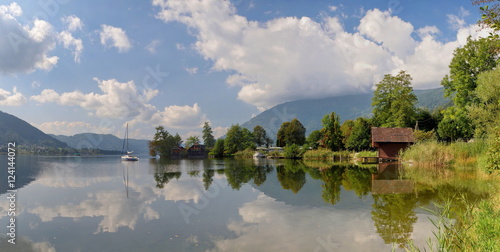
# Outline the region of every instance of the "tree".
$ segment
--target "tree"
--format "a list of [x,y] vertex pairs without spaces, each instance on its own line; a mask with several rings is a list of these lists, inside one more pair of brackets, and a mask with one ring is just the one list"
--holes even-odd
[[210,155],[216,157],[216,158],[220,158],[224,156],[224,139],[218,139],[215,143],[215,144],[211,151],[210,150]]
[[295,144],[300,146],[305,143],[305,135],[306,129],[299,120],[295,118],[292,121],[283,123],[277,133],[277,146],[282,147],[289,145]]
[[306,140],[306,143],[310,146],[315,149],[319,146],[319,141],[321,140],[322,136],[320,130],[314,130],[314,131],[310,133]]
[[166,130],[165,130],[163,126],[159,126],[155,128],[156,132],[153,140],[148,142],[149,152],[150,155],[153,156],[160,155],[161,158],[169,158],[171,153],[171,150],[179,144],[179,139],[173,136]]
[[253,136],[251,132],[247,129],[242,127],[238,124],[232,125],[226,134],[226,137],[224,141],[224,149],[226,154],[231,155],[239,151],[244,150],[248,148],[254,148],[255,146],[253,142]]
[[477,79],[480,73],[493,69],[497,64],[500,45],[498,39],[494,38],[482,38],[478,40],[473,40],[469,37],[465,46],[461,48],[457,48],[454,53],[454,56],[449,66],[450,70],[450,76],[446,75],[443,79],[441,83],[445,88],[445,96],[452,97],[454,106],[446,109],[443,114],[443,119],[438,126],[438,133],[440,137],[448,140],[457,139],[467,139],[471,137],[474,130],[474,125],[468,114],[467,107],[468,107],[478,102],[475,90],[477,86]]
[[495,132],[494,128],[500,124],[500,69],[498,69],[481,73],[478,78],[477,83],[477,87],[473,94],[478,98],[478,102],[468,107],[468,113],[475,127],[475,131],[474,135],[477,137],[482,137],[487,135],[491,135]]
[[413,92],[411,85],[412,76],[404,71],[400,71],[398,75],[394,76],[387,74],[381,82],[376,85],[377,86],[372,100],[373,112],[373,121],[376,126],[383,127],[409,127],[415,125],[415,105],[417,101],[417,97]]
[[282,147],[286,146],[287,136],[287,129],[290,123],[291,122],[283,122],[280,127],[277,133],[276,146],[281,147]]
[[188,149],[195,144],[199,144],[200,141],[199,136],[195,136],[193,135],[189,137],[188,137],[185,144],[186,149]]
[[343,122],[341,126],[342,137],[342,141],[344,146],[347,147],[347,141],[352,133],[354,125],[354,121],[352,120],[347,120]]
[[[491,6],[487,5],[479,7],[482,14],[482,20],[478,22],[484,26],[489,27],[495,30],[495,31],[499,31],[500,29],[500,3],[496,3]],[[478,0],[473,2],[474,5],[478,5],[495,2],[498,2],[498,0]]]
[[213,135],[213,132],[209,124],[209,122],[205,122],[204,124],[202,134],[203,132],[203,137],[202,135],[204,145],[208,148],[214,147],[215,141],[215,139]]
[[321,129],[322,139],[321,141],[323,146],[333,151],[338,151],[343,148],[342,137],[342,133],[340,123],[340,119],[338,115],[334,112],[330,114],[325,115],[322,121],[323,128]]
[[354,122],[352,133],[349,137],[346,142],[346,148],[351,150],[358,151],[366,150],[370,148],[371,140],[371,126],[369,120],[365,119],[366,118],[358,117]]
[[467,112],[454,106],[445,110],[443,115],[444,117],[438,125],[438,134],[440,139],[447,141],[454,141],[460,139],[469,139],[472,137],[474,129],[473,129],[471,121],[467,114]]
[[499,40],[492,38],[482,38],[478,40],[473,40],[469,37],[465,46],[455,50],[453,58],[449,66],[450,70],[450,76],[446,75],[443,79],[441,83],[445,88],[445,97],[452,97],[453,104],[461,109],[473,103],[476,99],[474,92],[477,86],[477,79],[480,73],[486,71],[493,69],[497,65],[498,57],[498,51],[500,48]]
[[257,146],[261,146],[264,145],[268,146],[269,145],[271,140],[270,139],[267,135],[267,133],[265,129],[262,126],[258,125],[254,127],[253,132],[254,141]]

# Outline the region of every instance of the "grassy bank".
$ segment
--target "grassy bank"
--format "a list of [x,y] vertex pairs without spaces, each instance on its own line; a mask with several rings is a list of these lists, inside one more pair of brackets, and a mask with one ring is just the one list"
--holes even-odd
[[479,139],[471,142],[442,143],[434,141],[421,142],[412,146],[401,154],[401,160],[404,162],[409,162],[414,165],[420,167],[434,168],[447,166],[451,166],[456,164],[465,165],[484,165],[484,161],[488,147],[487,140]]
[[346,160],[350,158],[352,158],[353,154],[352,152],[346,151],[339,151],[335,152],[328,149],[322,149],[324,148],[321,149],[309,150],[304,153],[303,158],[305,160],[313,160],[334,161],[338,161],[342,159]]

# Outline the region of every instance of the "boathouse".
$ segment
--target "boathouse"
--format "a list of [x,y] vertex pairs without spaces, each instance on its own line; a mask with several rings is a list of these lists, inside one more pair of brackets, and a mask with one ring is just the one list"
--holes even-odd
[[380,159],[391,160],[396,160],[400,151],[406,148],[415,142],[412,128],[385,128],[371,127],[372,139],[372,147],[376,147],[378,150],[378,156]]
[[185,148],[184,148],[180,146],[176,146],[178,147],[174,147],[171,152],[171,157],[174,158],[180,158],[185,157],[186,153],[186,152]]
[[192,145],[187,151],[187,154],[188,158],[205,158],[208,156],[207,153],[205,146],[206,145],[197,144]]

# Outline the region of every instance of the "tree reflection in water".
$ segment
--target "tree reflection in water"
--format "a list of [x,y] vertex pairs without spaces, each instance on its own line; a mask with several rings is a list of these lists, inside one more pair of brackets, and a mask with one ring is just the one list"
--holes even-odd
[[298,193],[302,188],[306,182],[306,179],[304,170],[304,166],[302,162],[295,160],[286,160],[284,164],[277,167],[277,176],[279,181],[282,186],[282,188],[286,190],[290,190],[295,193]]
[[374,201],[372,213],[372,218],[377,231],[385,242],[385,243],[390,244],[394,243],[402,247],[407,244],[413,231],[413,225],[417,222],[417,217],[414,211],[417,205],[417,198],[412,194],[386,194],[382,195],[372,195]]
[[[162,188],[173,179],[179,179],[182,174],[181,167],[185,168],[185,172],[193,176],[199,177],[199,173],[203,172],[201,177],[205,190],[209,190],[214,181],[214,175],[225,176],[228,184],[233,190],[240,190],[243,185],[252,183],[258,187],[265,183],[276,167],[276,180],[270,178],[268,183],[280,183],[282,189],[292,191],[295,197],[303,197],[311,192],[320,193],[319,191],[306,187],[317,184],[313,180],[321,181],[321,198],[328,204],[337,204],[341,199],[341,191],[353,191],[358,198],[372,197],[371,214],[376,231],[386,244],[397,244],[404,249],[411,241],[414,225],[418,219],[415,210],[421,207],[432,208],[432,203],[443,204],[451,201],[452,209],[457,214],[465,209],[468,204],[474,204],[488,195],[488,184],[480,183],[475,180],[471,180],[474,174],[455,175],[451,178],[447,177],[431,178],[422,176],[418,179],[413,178],[409,181],[401,180],[405,175],[400,173],[399,167],[385,166],[378,167],[372,166],[363,167],[348,163],[306,162],[291,160],[270,161],[266,160],[253,160],[225,159],[190,162],[179,160],[162,161],[156,160],[151,161],[154,167],[154,177],[157,188]],[[269,192],[276,186],[271,185],[262,187],[264,193]],[[404,186],[411,183],[411,190]],[[316,195],[320,203],[320,195]],[[305,184],[310,179],[310,185]],[[274,191],[275,195],[281,194]]]
[[178,164],[173,164],[165,161],[153,159],[150,159],[150,165],[151,163],[154,167],[154,178],[156,182],[156,187],[159,188],[164,188],[166,184],[167,184],[174,178],[177,180],[181,177],[182,173],[180,169],[180,165]]

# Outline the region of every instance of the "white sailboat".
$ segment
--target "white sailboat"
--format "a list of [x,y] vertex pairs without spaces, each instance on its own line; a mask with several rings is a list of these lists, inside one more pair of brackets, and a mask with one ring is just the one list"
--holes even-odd
[[132,155],[133,151],[129,151],[128,148],[128,125],[127,123],[126,129],[123,146],[122,149],[122,154],[126,146],[126,154],[121,156],[121,159],[124,161],[137,161],[140,159],[136,156]]

